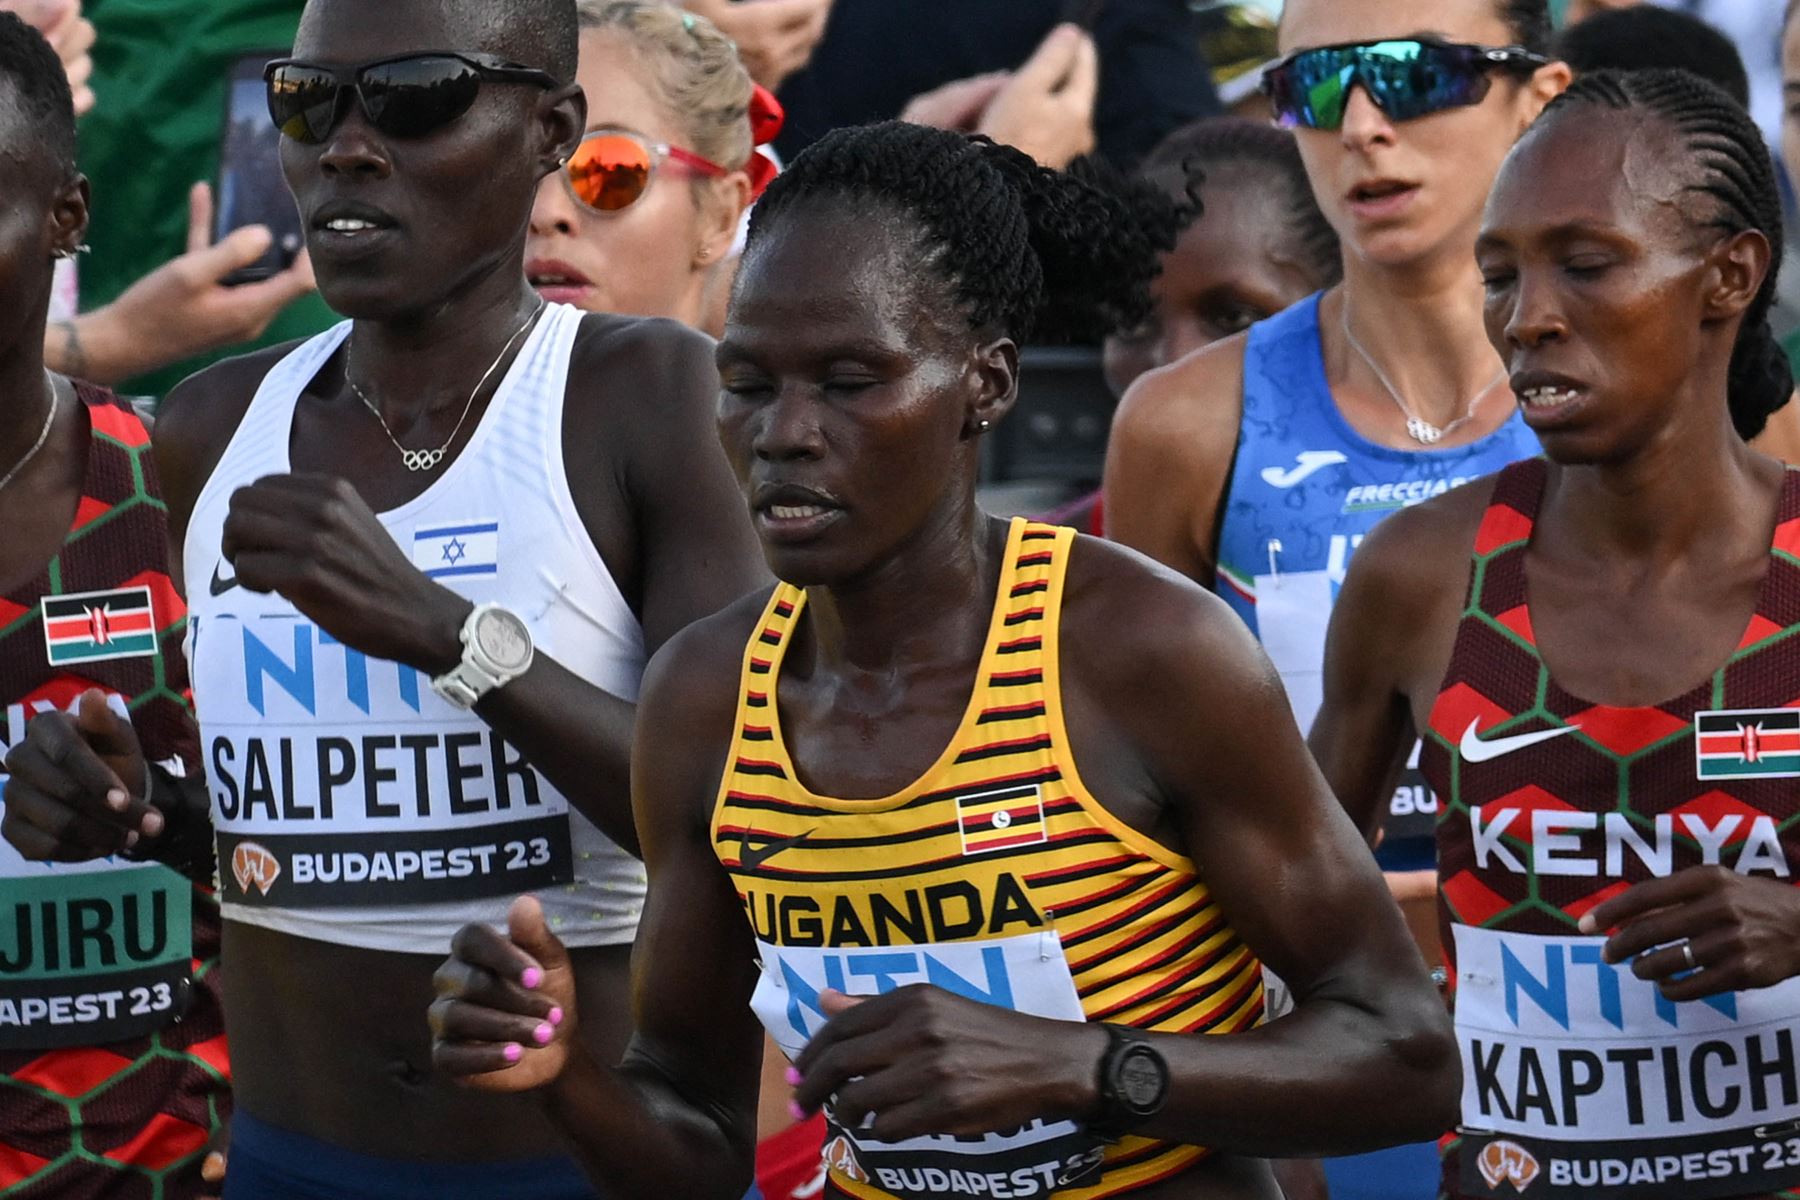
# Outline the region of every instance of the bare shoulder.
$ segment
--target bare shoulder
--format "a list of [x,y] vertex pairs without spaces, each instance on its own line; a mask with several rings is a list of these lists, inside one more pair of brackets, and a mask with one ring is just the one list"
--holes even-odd
[[691,450],[686,434],[703,429],[710,435],[717,394],[712,338],[673,319],[590,314],[583,318],[571,352],[564,421],[568,446],[586,448],[586,457],[615,450],[614,468],[626,470],[641,460],[660,462],[672,452]]
[[700,364],[712,369],[714,341],[706,334],[669,318],[634,317],[595,313],[583,317],[571,354],[571,389],[590,394],[601,403],[641,403],[644,396],[628,394],[644,387],[676,382],[665,378],[671,373],[691,372]]
[[1247,689],[1281,695],[1279,680],[1245,623],[1218,597],[1180,573],[1126,547],[1105,540],[1078,536],[1069,563],[1059,641],[1063,668],[1092,696],[1117,702],[1108,707],[1134,723],[1141,717],[1160,722],[1170,717],[1190,726],[1199,706],[1242,699]]
[[767,586],[737,600],[712,615],[693,622],[671,637],[653,656],[644,675],[639,722],[654,721],[659,729],[678,730],[683,737],[723,728],[727,730],[735,711],[745,650],[758,626],[774,589]]
[[184,515],[192,506],[235,432],[268,372],[300,343],[293,341],[222,360],[181,381],[166,395],[157,409],[154,440],[159,475],[172,511]]
[[1160,449],[1164,453],[1210,461],[1228,456],[1235,445],[1241,420],[1246,336],[1242,332],[1140,377],[1128,390],[1115,415],[1113,438],[1125,438],[1128,444]]

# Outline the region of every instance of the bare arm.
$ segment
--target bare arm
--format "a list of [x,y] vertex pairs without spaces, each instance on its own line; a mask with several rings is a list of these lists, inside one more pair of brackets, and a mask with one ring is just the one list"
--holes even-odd
[[[734,715],[736,654],[715,630],[678,639],[653,663],[646,682],[635,752],[644,766],[634,779],[635,803],[651,885],[634,957],[634,1013],[637,1031],[623,1063],[614,1068],[591,1059],[576,1036],[572,986],[547,999],[520,983],[562,952],[548,932],[508,940],[481,924],[466,927],[438,978],[440,999],[432,1006],[437,1068],[466,1084],[505,1092],[543,1086],[542,1102],[600,1188],[609,1196],[737,1200],[750,1180],[762,1035],[748,1003],[756,978],[753,941],[728,877],[709,846],[709,819]],[[536,1048],[531,1033],[552,1000],[567,1011],[550,1044]],[[512,1066],[502,1050],[508,1040],[522,1048]]]
[[1213,585],[1216,568],[1218,522],[1234,456],[1242,410],[1243,337],[1239,336],[1144,376],[1130,387],[1115,416],[1104,474],[1106,536],[1143,553],[1209,588]]
[[1466,582],[1468,553],[1493,485],[1481,481],[1389,518],[1369,534],[1354,557],[1333,612],[1327,638],[1322,701],[1307,742],[1330,787],[1366,839],[1375,841],[1392,792],[1417,736],[1415,712],[1427,709],[1447,665]]

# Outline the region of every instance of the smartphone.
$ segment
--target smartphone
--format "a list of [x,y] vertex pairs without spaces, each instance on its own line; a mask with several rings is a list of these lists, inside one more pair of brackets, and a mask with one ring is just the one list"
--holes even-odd
[[268,114],[263,73],[268,61],[286,54],[285,49],[245,54],[232,63],[228,79],[220,147],[220,168],[215,188],[214,243],[236,229],[250,225],[266,225],[274,235],[268,250],[260,260],[225,277],[224,284],[234,286],[268,278],[289,268],[304,246],[304,232],[297,206],[281,172],[279,134]]

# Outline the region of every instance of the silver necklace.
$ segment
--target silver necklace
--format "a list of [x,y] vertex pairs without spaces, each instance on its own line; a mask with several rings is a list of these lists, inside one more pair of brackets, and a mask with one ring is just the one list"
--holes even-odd
[[1374,373],[1406,419],[1406,428],[1410,437],[1424,445],[1435,444],[1473,418],[1482,399],[1507,376],[1505,368],[1471,397],[1463,414],[1444,426],[1440,427],[1416,415],[1410,408],[1385,373],[1354,336],[1350,329],[1347,303],[1342,310],[1342,330],[1347,341]]
[[0,491],[9,485],[34,458],[46,443],[59,406],[58,394],[53,382],[46,375],[46,390],[48,394],[47,412],[41,430],[32,446],[4,476],[0,478]]
[[521,336],[527,331],[547,304],[540,298],[539,303],[507,341],[494,361],[481,377],[468,399],[456,424],[444,442],[435,448],[409,449],[399,443],[378,407],[351,377],[351,360],[354,348],[346,352],[346,383],[376,419],[397,450],[406,469],[413,472],[431,471],[441,463],[467,418],[474,400]]

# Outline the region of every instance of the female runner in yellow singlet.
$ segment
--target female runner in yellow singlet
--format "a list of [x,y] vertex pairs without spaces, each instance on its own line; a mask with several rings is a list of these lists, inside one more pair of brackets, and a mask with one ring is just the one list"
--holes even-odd
[[[608,1196],[736,1197],[747,1177],[761,1021],[792,1059],[798,1107],[827,1113],[828,1195],[913,1200],[943,1196],[1278,1197],[1263,1156],[1347,1152],[1430,1135],[1451,1115],[1458,1078],[1442,1010],[1369,855],[1309,761],[1270,665],[1217,599],[1132,552],[1047,526],[989,518],[973,500],[979,441],[1015,400],[1019,342],[1098,333],[1144,314],[1147,282],[1177,223],[1164,200],[1041,169],[1016,151],[941,131],[891,124],[831,134],[796,161],[759,206],[720,357],[720,429],[779,585],[681,633],[649,670],[634,753],[634,801],[652,886],[635,962],[637,1036],[618,1068],[582,1050],[562,952],[531,898],[514,905],[509,936],[478,924],[460,932],[431,1013],[437,1067],[475,1087],[534,1088]],[[1261,1024],[1261,959],[1294,985],[1296,1013]]]

